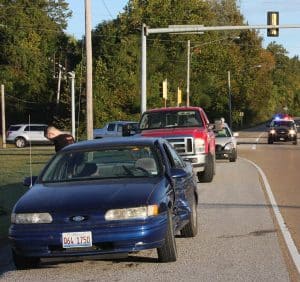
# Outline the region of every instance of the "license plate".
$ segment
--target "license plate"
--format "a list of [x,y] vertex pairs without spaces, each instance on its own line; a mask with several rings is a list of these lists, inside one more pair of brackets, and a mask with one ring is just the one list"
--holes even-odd
[[284,138],[280,138],[280,141],[284,141],[285,139]]
[[62,233],[62,242],[63,248],[89,247],[92,246],[92,233],[89,231],[85,231],[87,232],[76,232],[66,233]]

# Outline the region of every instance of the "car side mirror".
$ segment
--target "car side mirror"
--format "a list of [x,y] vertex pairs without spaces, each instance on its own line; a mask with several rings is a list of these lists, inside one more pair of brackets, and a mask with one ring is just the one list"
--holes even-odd
[[34,184],[38,177],[37,176],[33,176],[31,177],[25,177],[23,181],[23,186],[27,187],[31,187],[33,184],[34,186]]
[[185,170],[178,168],[171,168],[171,172],[170,170],[171,176],[173,178],[183,178],[187,176],[187,172],[186,174]]

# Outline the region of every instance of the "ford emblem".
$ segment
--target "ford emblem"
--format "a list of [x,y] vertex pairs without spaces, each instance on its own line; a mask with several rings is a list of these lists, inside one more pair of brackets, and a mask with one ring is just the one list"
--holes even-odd
[[75,216],[71,218],[73,221],[80,222],[86,219],[85,218],[84,216]]

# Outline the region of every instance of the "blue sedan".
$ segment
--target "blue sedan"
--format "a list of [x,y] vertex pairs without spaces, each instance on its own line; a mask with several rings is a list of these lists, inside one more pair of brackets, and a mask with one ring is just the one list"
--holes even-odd
[[14,262],[17,268],[21,269],[38,266],[41,258],[100,255],[107,254],[123,254],[156,248],[159,262],[176,262],[177,256],[175,235],[178,231],[184,237],[194,237],[197,233],[197,207],[198,199],[196,181],[191,164],[184,162],[169,143],[162,138],[124,137],[123,138],[105,139],[79,142],[64,148],[52,158],[38,177],[24,179],[24,185],[34,184],[19,200],[14,207],[11,217],[11,225],[9,231],[9,238],[12,244],[12,250]]

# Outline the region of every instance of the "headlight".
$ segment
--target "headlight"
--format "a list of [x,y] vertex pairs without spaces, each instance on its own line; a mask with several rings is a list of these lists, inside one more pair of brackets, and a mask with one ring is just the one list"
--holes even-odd
[[50,223],[53,221],[52,216],[48,213],[12,213],[11,218],[11,223],[18,224],[29,224],[46,223]]
[[151,205],[149,206],[135,207],[131,208],[117,209],[108,210],[105,214],[105,220],[109,221],[110,220],[124,220],[135,219],[146,218],[150,216],[153,216],[158,215],[158,206],[156,205]]
[[297,132],[293,129],[290,129],[289,132],[290,135],[295,135],[296,133]]
[[197,138],[195,140],[195,153],[201,153],[205,152],[205,141],[203,139]]
[[229,142],[231,143],[227,143],[224,147],[225,150],[232,150],[234,147],[233,143]]
[[273,129],[271,129],[270,132],[270,134],[275,134],[277,132]]

